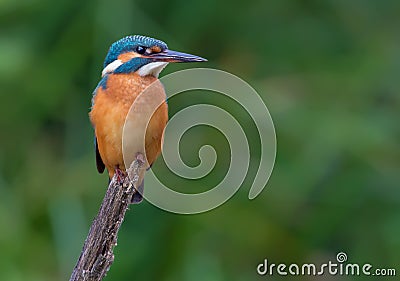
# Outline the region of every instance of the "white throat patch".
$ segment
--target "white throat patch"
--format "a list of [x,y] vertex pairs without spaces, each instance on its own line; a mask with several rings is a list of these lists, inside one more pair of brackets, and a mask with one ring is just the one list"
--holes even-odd
[[137,70],[137,73],[141,76],[151,75],[157,78],[158,78],[160,72],[167,66],[168,62],[151,62],[153,63],[149,63],[141,67]]
[[[167,66],[168,62],[153,62],[145,65],[141,67],[137,70],[137,73],[141,76],[151,75],[157,78],[158,78],[160,72]],[[123,64],[122,60],[117,59],[109,64],[103,69],[102,73],[102,77],[103,77],[107,74],[114,72],[117,68]]]
[[114,61],[109,64],[103,69],[102,74],[102,76],[103,78],[106,74],[111,73],[115,70],[124,63],[122,61],[117,59],[117,60]]

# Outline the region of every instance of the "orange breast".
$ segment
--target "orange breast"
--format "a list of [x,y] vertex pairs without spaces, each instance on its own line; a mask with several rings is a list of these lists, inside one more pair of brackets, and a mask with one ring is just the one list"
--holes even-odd
[[[142,77],[136,74],[110,74],[108,77],[106,90],[99,87],[93,101],[93,106],[90,114],[90,118],[95,130],[100,155],[109,173],[112,178],[116,167],[125,171],[124,156],[125,153],[125,162],[129,164],[137,152],[145,152],[148,164],[151,165],[156,159],[161,151],[161,144],[163,132],[168,119],[167,105],[165,101],[165,93],[161,84],[155,77],[149,76]],[[154,111],[154,107],[156,103],[161,105]],[[145,151],[141,151],[141,147],[145,147]],[[155,113],[150,115],[151,111]],[[124,126],[125,130],[123,134]]]

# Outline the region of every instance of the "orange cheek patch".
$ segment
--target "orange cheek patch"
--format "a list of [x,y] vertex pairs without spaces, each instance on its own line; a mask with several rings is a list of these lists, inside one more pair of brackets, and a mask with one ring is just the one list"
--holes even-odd
[[121,54],[118,57],[118,59],[122,61],[124,63],[129,61],[134,58],[139,57],[140,57],[140,55],[134,52],[129,52]]
[[157,53],[161,52],[161,48],[158,46],[153,46],[149,49],[151,49],[152,53]]

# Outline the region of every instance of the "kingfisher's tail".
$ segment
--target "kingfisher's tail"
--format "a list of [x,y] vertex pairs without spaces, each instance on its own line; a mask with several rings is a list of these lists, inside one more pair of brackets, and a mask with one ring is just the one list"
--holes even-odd
[[138,204],[142,202],[143,200],[144,184],[144,178],[134,194],[133,195],[131,203],[134,204]]

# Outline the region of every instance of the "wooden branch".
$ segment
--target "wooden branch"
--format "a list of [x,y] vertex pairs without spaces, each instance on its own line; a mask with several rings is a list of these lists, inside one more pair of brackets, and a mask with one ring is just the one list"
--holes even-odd
[[71,276],[69,281],[99,281],[104,278],[114,260],[113,248],[117,243],[117,237],[119,229],[124,219],[125,214],[130,204],[133,195],[136,191],[134,187],[138,187],[143,179],[144,171],[143,155],[139,154],[141,157],[137,157],[128,170],[128,176],[123,176],[119,183],[115,174],[111,180],[97,216],[92,223],[79,258]]

